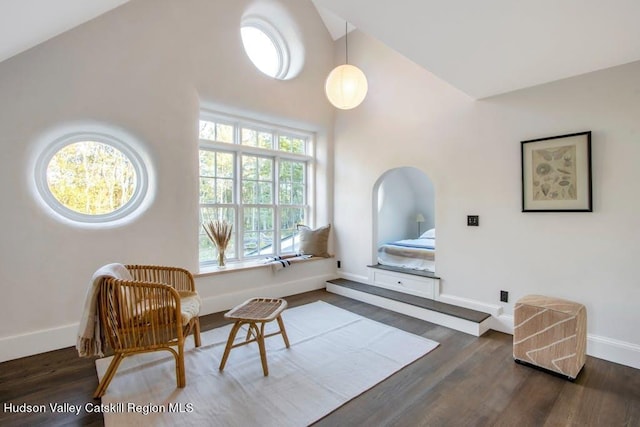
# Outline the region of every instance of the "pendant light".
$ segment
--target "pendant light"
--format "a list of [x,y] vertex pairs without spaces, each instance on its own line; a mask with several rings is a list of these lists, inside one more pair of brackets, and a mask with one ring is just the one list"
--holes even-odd
[[347,29],[348,23],[345,21],[345,49],[346,63],[335,68],[331,71],[326,80],[325,87],[326,96],[332,104],[337,108],[345,110],[351,109],[357,107],[364,99],[367,93],[368,87],[366,76],[358,67],[348,64],[348,45],[347,41],[348,33]]

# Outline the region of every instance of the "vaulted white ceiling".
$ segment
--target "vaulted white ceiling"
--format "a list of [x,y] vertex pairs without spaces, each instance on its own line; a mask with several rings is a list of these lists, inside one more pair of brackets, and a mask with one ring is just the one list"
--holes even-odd
[[640,60],[640,0],[366,0],[312,0],[330,26],[336,26],[336,17],[342,19],[342,30],[333,29],[334,37],[344,33],[344,19],[362,31],[379,40],[452,85],[475,98],[486,97]]
[[[346,21],[392,48],[447,82],[473,97],[482,98],[640,60],[640,0],[348,0],[312,0],[334,39],[344,36]],[[129,1],[125,0],[0,0],[0,62]]]
[[128,0],[0,0],[0,62],[41,43],[53,37],[127,2]]

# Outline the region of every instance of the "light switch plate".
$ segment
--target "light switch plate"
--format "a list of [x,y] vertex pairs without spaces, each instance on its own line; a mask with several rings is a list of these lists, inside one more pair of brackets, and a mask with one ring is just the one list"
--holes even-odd
[[467,218],[467,225],[470,226],[479,226],[479,216],[477,215],[468,215]]

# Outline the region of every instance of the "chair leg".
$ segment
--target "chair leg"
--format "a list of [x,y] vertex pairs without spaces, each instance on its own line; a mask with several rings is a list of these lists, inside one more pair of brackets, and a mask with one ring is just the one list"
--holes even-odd
[[287,334],[285,328],[284,323],[280,315],[278,315],[276,320],[277,320],[280,330],[281,333],[287,349],[288,348],[291,347],[290,346]]
[[195,347],[199,347],[201,346],[200,327],[199,317],[196,317],[195,320],[193,336],[194,336]]
[[247,342],[251,339],[253,330],[252,327],[248,327],[247,332],[245,339],[245,342]]
[[220,372],[223,370],[227,360],[236,335],[242,323],[241,321],[236,321],[229,335],[222,359],[219,368]]
[[[261,330],[257,334],[257,340],[259,348],[261,360],[263,371],[264,376],[268,376],[268,367],[267,363],[265,346],[263,330],[264,330],[264,323],[263,321]],[[258,329],[256,326],[256,332]]]
[[176,372],[177,388],[184,388],[186,385],[186,377],[184,361],[184,342],[179,344],[178,345],[178,353],[176,357]]
[[95,391],[93,397],[97,399],[103,396],[108,386],[113,378],[118,367],[124,356],[120,353],[116,353],[113,358],[106,372]]

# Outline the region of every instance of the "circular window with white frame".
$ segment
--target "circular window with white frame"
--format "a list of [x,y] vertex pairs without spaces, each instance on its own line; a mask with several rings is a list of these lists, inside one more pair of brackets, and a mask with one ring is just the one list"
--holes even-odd
[[253,64],[263,73],[271,77],[281,80],[287,79],[289,74],[290,64],[290,50],[285,39],[277,29],[265,19],[253,16],[255,17],[246,17],[242,20],[241,27],[241,36],[244,48],[247,55]]
[[64,218],[74,222],[96,224],[111,223],[129,216],[140,207],[147,193],[148,187],[148,172],[140,155],[121,139],[108,134],[96,132],[78,132],[65,135],[55,140],[41,153],[36,162],[35,173],[35,184],[41,198],[53,211]]

